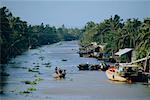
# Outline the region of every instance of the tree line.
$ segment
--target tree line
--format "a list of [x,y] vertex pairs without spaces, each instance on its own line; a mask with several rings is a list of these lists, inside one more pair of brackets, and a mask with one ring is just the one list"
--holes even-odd
[[41,23],[41,25],[28,25],[28,23],[27,22],[20,19],[20,17],[16,17],[11,13],[7,7],[3,7],[1,8],[0,9],[0,47],[1,45],[0,52],[0,63],[7,63],[8,60],[16,56],[29,49],[38,47],[42,45],[45,45],[55,43],[61,41],[66,41],[75,40],[79,39],[81,32],[81,30],[77,28],[66,28],[63,24],[62,27],[57,28],[54,26],[50,26],[49,24],[45,25],[43,24],[45,23]]
[[115,15],[99,23],[95,23],[91,21],[86,24],[83,30],[82,38],[80,40],[80,44],[83,46],[85,46],[91,43],[92,42],[96,42],[102,45],[106,45],[106,47],[104,51],[106,53],[114,53],[118,51],[119,49],[128,48],[133,48],[136,52],[136,58],[138,59],[144,57],[145,57],[148,55],[150,55],[150,18],[146,18],[141,21],[137,19],[133,18],[134,19],[128,19],[125,21],[118,16],[119,15]]
[[141,21],[135,18],[124,21],[117,15],[112,16],[109,18],[99,23],[95,23],[91,21],[87,23],[83,29],[73,28],[66,28],[63,24],[62,26],[57,28],[54,26],[50,26],[49,24],[45,25],[42,22],[41,25],[30,25],[25,21],[21,20],[20,17],[16,17],[5,7],[1,7],[3,8],[0,8],[0,43],[1,48],[0,49],[0,63],[6,63],[10,58],[15,57],[25,51],[29,49],[38,47],[44,45],[55,43],[61,41],[80,40],[80,45],[84,46],[88,45],[92,42],[97,42],[97,43],[102,45],[106,45],[106,47],[104,51],[106,53],[112,53],[116,52],[120,49],[125,48],[133,48],[138,52],[136,53],[137,59],[141,58],[146,56],[150,54],[150,18],[146,18]]

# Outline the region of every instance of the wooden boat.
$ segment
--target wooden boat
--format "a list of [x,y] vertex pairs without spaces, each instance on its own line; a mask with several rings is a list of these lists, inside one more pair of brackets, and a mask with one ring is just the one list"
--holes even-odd
[[114,68],[108,68],[110,69],[106,70],[106,74],[108,78],[109,79],[115,81],[123,81],[121,82],[127,81],[127,79],[123,77],[116,73],[116,70],[118,69]]
[[77,66],[79,69],[80,70],[99,70],[106,71],[109,67],[110,66],[105,63],[103,62],[99,64],[80,64]]
[[89,66],[91,65],[88,64],[79,64],[79,66],[76,66],[80,69],[78,70],[89,70]]
[[95,64],[91,65],[89,69],[92,70],[100,70],[100,67],[102,67],[98,64]]
[[53,78],[58,79],[64,79],[66,74],[62,74],[64,73],[60,74],[54,73],[53,76]]
[[120,82],[131,81],[136,80],[138,77],[139,79],[138,74],[138,66],[137,65],[125,64],[119,64],[118,66],[110,67],[107,71],[106,69],[106,74],[108,78],[109,79],[115,81],[122,81]]

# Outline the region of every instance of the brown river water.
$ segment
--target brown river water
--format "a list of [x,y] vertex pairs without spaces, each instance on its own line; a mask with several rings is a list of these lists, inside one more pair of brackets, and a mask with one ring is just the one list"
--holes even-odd
[[[11,60],[9,64],[5,65],[5,72],[9,73],[9,76],[3,76],[3,82],[1,82],[1,89],[3,89],[4,93],[5,94],[0,94],[0,100],[150,100],[150,85],[146,85],[145,83],[135,83],[131,84],[120,82],[116,82],[108,80],[105,74],[105,72],[101,71],[79,71],[77,67],[76,67],[78,64],[85,63],[97,64],[101,62],[93,58],[83,58],[79,57],[78,52],[77,54],[79,48],[78,43],[77,41],[70,41],[68,42],[60,42],[55,44],[49,45],[44,46],[36,49],[29,50],[21,55],[16,57],[16,58]],[[54,79],[53,76],[54,70],[56,66],[57,66],[63,69],[66,69],[67,71],[66,79],[58,80]],[[38,81],[37,80],[37,84],[25,84],[24,81],[32,81],[40,78],[42,80]],[[23,91],[27,91],[30,87],[31,90],[31,88],[36,89],[32,91],[30,90],[31,93],[23,93]],[[37,72],[32,72],[28,70],[31,69],[35,68],[38,67]],[[67,61],[63,61],[64,58]]]

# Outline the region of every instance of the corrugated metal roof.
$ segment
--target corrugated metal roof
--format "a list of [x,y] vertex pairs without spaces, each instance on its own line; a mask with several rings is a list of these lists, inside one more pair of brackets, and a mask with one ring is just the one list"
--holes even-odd
[[132,50],[132,48],[124,48],[126,49],[121,49],[117,52],[114,54],[120,56]]

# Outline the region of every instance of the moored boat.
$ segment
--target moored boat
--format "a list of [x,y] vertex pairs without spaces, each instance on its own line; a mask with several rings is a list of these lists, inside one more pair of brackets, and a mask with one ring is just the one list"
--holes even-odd
[[109,79],[115,81],[120,81],[124,82],[128,80],[127,79],[119,75],[116,71],[117,69],[115,67],[111,67],[113,68],[108,68],[110,69],[106,70],[106,74],[108,78]]
[[79,64],[79,66],[76,66],[80,69],[78,70],[89,70],[89,66],[91,65],[88,64]]
[[119,65],[112,67],[110,67],[106,72],[106,76],[107,74],[108,79],[115,81],[119,81],[123,82],[128,81],[142,81],[140,80],[145,81],[146,81],[146,78],[139,74],[139,66],[135,65],[127,64],[119,64]]
[[103,62],[99,63],[101,64],[80,64],[77,66],[79,69],[80,70],[99,70],[106,71],[109,67],[109,65]]

